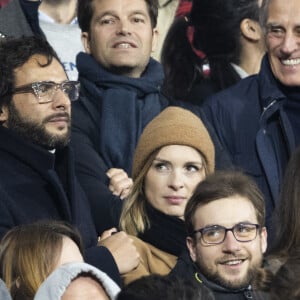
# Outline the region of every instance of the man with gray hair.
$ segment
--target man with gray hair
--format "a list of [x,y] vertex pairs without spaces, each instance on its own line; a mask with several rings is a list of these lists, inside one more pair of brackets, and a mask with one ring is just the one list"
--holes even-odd
[[300,2],[296,0],[291,0],[287,2],[283,0],[264,0],[261,9],[261,21],[266,40],[267,52],[263,60],[259,74],[246,78],[234,86],[213,96],[207,100],[203,108],[206,116],[213,126],[222,144],[226,148],[232,159],[233,163],[253,177],[264,194],[266,203],[266,216],[267,226],[270,227],[272,212],[277,205],[279,189],[286,166],[288,160],[296,146],[300,144],[300,40],[299,36],[300,18]]

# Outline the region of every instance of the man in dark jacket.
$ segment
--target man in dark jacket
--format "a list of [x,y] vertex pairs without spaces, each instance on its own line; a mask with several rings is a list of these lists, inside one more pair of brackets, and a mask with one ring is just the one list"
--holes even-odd
[[84,243],[87,261],[108,273],[119,283],[119,272],[127,272],[138,265],[138,255],[131,241],[123,231],[101,242],[105,247],[98,247],[98,236],[92,220],[89,204],[85,194],[77,180],[75,173],[72,152],[68,146],[70,134],[70,119],[71,101],[77,100],[79,91],[79,82],[67,80],[65,72],[55,52],[46,41],[33,37],[26,38],[2,40],[0,44],[0,135],[1,139],[0,148],[0,238],[12,227],[20,224],[32,222],[43,219],[54,219],[67,221],[77,227],[81,233]]
[[157,0],[79,0],[78,5],[78,19],[82,32],[82,38],[86,53],[80,53],[77,57],[77,64],[81,86],[81,96],[79,101],[73,105],[72,141],[76,156],[76,167],[81,184],[87,193],[92,205],[96,226],[99,231],[118,225],[122,199],[127,196],[132,184],[131,173],[132,157],[139,138],[145,125],[171,103],[160,92],[163,76],[162,66],[149,56],[155,48],[158,33],[156,27],[158,8]]
[[[183,254],[169,276],[180,276],[205,285],[213,291],[216,300],[261,299],[253,296],[253,286],[260,278],[263,255],[267,247],[267,233],[264,224],[265,213],[263,197],[256,184],[247,176],[240,172],[227,171],[213,174],[199,184],[193,196],[188,203],[185,210],[185,221],[188,232],[187,243],[189,255]],[[257,290],[262,286],[256,286]]]
[[207,100],[204,110],[207,117],[213,126],[222,144],[226,148],[234,163],[254,178],[265,196],[267,226],[269,227],[272,213],[277,204],[279,191],[287,161],[296,146],[300,144],[300,93],[299,89],[300,83],[300,50],[299,37],[295,29],[298,28],[300,13],[300,1],[286,2],[282,0],[265,0],[262,5],[262,23],[266,37],[267,53],[262,62],[260,73],[243,80],[235,86],[220,93]]

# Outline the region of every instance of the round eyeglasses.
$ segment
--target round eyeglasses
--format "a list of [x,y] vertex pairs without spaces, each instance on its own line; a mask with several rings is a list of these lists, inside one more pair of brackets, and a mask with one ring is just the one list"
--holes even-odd
[[13,94],[29,93],[33,93],[37,99],[40,104],[54,101],[54,95],[59,88],[62,91],[69,97],[70,101],[75,101],[78,99],[79,95],[80,83],[77,81],[72,81],[66,80],[61,83],[57,83],[50,81],[43,81],[35,82],[25,85],[17,87],[13,90]]
[[223,243],[226,237],[227,232],[230,231],[232,232],[236,240],[240,242],[250,242],[256,238],[258,229],[260,228],[260,224],[244,223],[238,223],[231,228],[227,228],[219,225],[215,225],[209,226],[193,231],[193,234],[201,233],[201,238],[204,243],[211,245],[215,245]]

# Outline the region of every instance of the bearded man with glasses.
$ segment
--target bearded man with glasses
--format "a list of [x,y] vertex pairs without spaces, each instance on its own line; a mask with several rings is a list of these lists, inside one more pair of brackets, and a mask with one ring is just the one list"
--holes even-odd
[[[226,172],[217,172],[200,183],[196,189],[185,210],[185,221],[188,232],[187,243],[189,254],[183,254],[169,276],[183,276],[206,286],[212,290],[216,300],[261,299],[267,299],[266,294],[258,290],[264,286],[262,279],[266,274],[262,267],[263,255],[267,247],[267,231],[264,225],[265,213],[263,196],[254,182],[247,176],[239,172],[228,171]],[[253,291],[253,285],[257,290]]]
[[77,100],[79,93],[79,83],[75,81],[69,81],[62,65],[53,49],[46,41],[35,37],[25,37],[18,39],[0,39],[0,165],[0,240],[9,229],[15,226],[44,219],[60,220],[68,222],[78,228],[82,236],[86,257],[86,261],[101,269],[114,279],[120,284],[119,272],[131,270],[137,266],[139,260],[137,251],[131,240],[125,233],[120,232],[106,239],[105,246],[98,246],[98,234],[93,223],[89,202],[76,177],[72,151],[69,146],[71,115],[71,101]]

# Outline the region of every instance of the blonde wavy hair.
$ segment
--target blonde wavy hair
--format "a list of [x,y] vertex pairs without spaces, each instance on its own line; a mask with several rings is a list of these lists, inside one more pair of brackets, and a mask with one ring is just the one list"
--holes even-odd
[[[134,181],[130,195],[127,198],[124,202],[120,219],[119,225],[120,229],[131,235],[136,236],[140,233],[143,233],[146,229],[150,227],[150,223],[149,218],[146,212],[145,205],[147,200],[144,191],[144,181],[147,174],[154,160],[158,153],[164,146],[155,150],[147,159],[141,170]],[[200,154],[202,158],[204,167],[206,177],[208,173],[207,161],[205,159],[203,154],[196,149]]]

